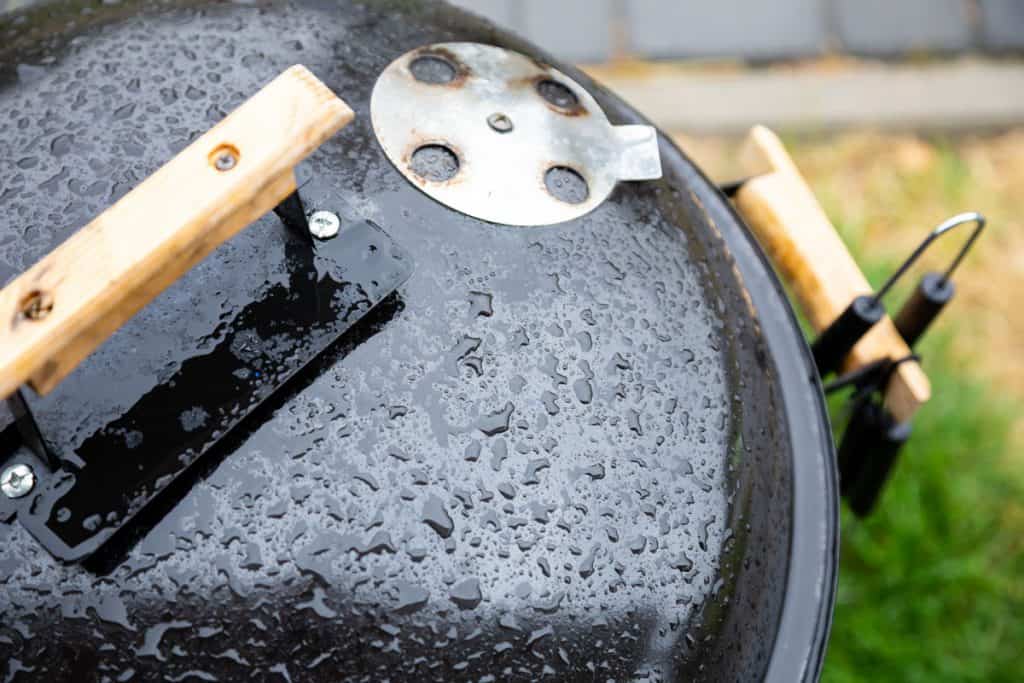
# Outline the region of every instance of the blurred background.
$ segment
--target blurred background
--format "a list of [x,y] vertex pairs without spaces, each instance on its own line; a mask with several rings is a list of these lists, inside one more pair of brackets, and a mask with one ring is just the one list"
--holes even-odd
[[[830,217],[876,287],[931,227],[952,214],[977,209],[989,217],[989,229],[958,274],[958,295],[919,349],[936,394],[915,421],[915,435],[902,455],[876,514],[863,522],[844,509],[838,601],[824,675],[824,681],[1020,681],[1024,676],[1024,300],[1024,137],[1024,0],[512,0],[461,0],[457,3],[529,38],[554,55],[579,64],[666,129],[714,180],[737,177],[736,153],[743,134],[756,122],[778,129]],[[926,267],[938,268],[959,245],[954,237],[928,256]]]

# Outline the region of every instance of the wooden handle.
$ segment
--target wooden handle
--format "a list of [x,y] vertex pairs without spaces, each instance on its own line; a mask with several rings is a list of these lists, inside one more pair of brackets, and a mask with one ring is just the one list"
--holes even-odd
[[7,397],[25,382],[44,395],[141,308],[224,241],[283,201],[296,187],[293,167],[353,119],[353,111],[302,65],[288,69],[141,184],[0,291],[0,397]]
[[[735,196],[735,204],[793,293],[815,331],[821,332],[859,295],[872,293],[871,287],[822,209],[777,135],[765,127],[758,126],[751,130],[744,145],[741,161],[748,172],[759,175],[744,183]],[[897,421],[907,421],[931,396],[930,382],[917,362],[905,362],[897,367],[885,392],[885,404]],[[911,352],[887,315],[864,336],[847,357],[842,370],[849,371],[883,358],[900,359]]]

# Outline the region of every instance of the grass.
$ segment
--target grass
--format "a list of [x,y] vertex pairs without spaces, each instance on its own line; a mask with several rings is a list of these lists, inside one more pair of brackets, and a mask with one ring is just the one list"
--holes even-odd
[[993,395],[987,385],[963,374],[952,361],[949,335],[926,344],[923,352],[936,395],[915,421],[914,435],[901,456],[874,515],[861,521],[844,509],[838,599],[823,680],[830,683],[865,681],[1019,681],[1022,673],[1021,647],[1024,642],[1024,531],[1024,489],[1020,479],[1005,471],[1005,453],[1016,408],[1011,401]]
[[[789,149],[849,247],[876,287],[930,227],[956,212],[979,209],[991,219],[988,232],[957,275],[958,295],[919,349],[935,395],[915,419],[914,434],[897,463],[876,512],[868,520],[858,520],[844,508],[838,599],[823,677],[824,683],[883,682],[1014,682],[1024,679],[1024,342],[1024,308],[1016,299],[1024,290],[1024,129],[996,135],[933,139],[859,131],[824,137],[786,139]],[[681,138],[680,142],[715,178],[738,177],[736,139]],[[939,267],[959,245],[954,238],[926,259],[931,269]],[[892,298],[892,309],[899,306],[906,289]]]
[[[870,518],[861,521],[844,508],[838,599],[823,679],[827,683],[850,683],[862,681],[965,682],[1020,681],[1024,669],[1024,477],[1015,467],[1015,428],[1022,414],[1019,387],[1011,380],[1005,388],[993,384],[990,353],[999,353],[1004,344],[962,329],[985,315],[968,304],[966,308],[953,309],[919,349],[934,389],[934,397],[915,420],[914,435],[897,464],[878,509]],[[939,216],[976,206],[989,213],[1000,210],[1003,199],[975,178],[963,147],[944,139],[924,144],[929,163],[915,173],[875,166],[859,177],[861,185],[852,184],[849,177],[818,174],[811,179],[841,233],[876,286],[883,281],[919,234]],[[994,296],[1008,281],[982,282],[981,271],[965,272],[968,290]],[[966,341],[981,345],[982,354],[965,352]],[[881,223],[887,223],[883,241],[879,237]],[[892,224],[906,225],[894,235]],[[893,297],[899,303],[906,290]]]

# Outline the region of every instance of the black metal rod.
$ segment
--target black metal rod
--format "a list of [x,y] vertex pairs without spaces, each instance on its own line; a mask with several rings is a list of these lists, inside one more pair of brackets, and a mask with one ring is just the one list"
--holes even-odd
[[901,309],[894,320],[896,327],[909,347],[913,347],[947,304],[951,301],[955,293],[955,286],[952,280],[947,278],[942,274],[933,272],[925,275]]
[[295,190],[273,209],[280,219],[286,226],[302,236],[306,241],[312,241],[309,229],[308,221],[303,203],[298,190]]
[[812,345],[812,353],[821,378],[837,370],[843,360],[853,347],[884,315],[884,308],[875,297],[863,295],[856,298],[831,325],[822,332]]
[[881,404],[867,399],[855,410],[848,424],[838,451],[837,457],[840,474],[840,485],[841,493],[854,513],[859,517],[866,517],[873,510],[879,499],[902,448],[912,434],[911,422],[897,423]]
[[47,445],[31,410],[20,389],[7,398],[7,403],[15,422],[16,427],[24,445],[29,448],[32,452],[52,470],[60,469],[60,462]]
[[943,279],[949,279],[957,267],[983,230],[986,224],[986,219],[981,214],[974,212],[968,212],[951,217],[935,228],[915,249],[878,291],[875,295],[875,300],[881,300],[906,272],[920,257],[936,239],[959,226],[970,223],[974,223],[976,227],[944,275]]

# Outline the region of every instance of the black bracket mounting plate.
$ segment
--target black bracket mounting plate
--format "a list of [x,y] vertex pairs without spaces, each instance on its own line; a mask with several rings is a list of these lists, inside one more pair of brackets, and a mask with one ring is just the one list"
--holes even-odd
[[336,198],[338,193],[310,179],[300,187],[306,211],[329,210],[340,216],[341,230],[335,238],[322,242],[268,214],[223,246],[129,322],[48,396],[26,398],[26,403],[59,467],[53,467],[25,445],[0,452],[0,460],[30,462],[37,479],[34,491],[23,499],[1,501],[0,521],[17,513],[18,519],[47,550],[64,562],[87,558],[264,401],[402,285],[413,272],[412,258],[379,227],[361,218]]

